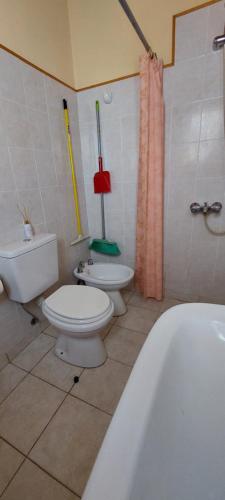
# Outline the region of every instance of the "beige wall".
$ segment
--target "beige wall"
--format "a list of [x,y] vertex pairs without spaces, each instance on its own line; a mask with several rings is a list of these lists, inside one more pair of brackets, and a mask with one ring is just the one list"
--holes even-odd
[[[138,71],[138,60],[143,48],[117,0],[68,0],[74,67],[76,69],[75,84],[79,88],[133,73]],[[172,15],[197,5],[203,4],[205,0],[129,0],[129,3],[149,42],[166,63],[171,62],[172,36]]]
[[[75,85],[78,89],[87,86],[134,73],[138,71],[138,60],[143,48],[117,0],[0,0],[0,43],[4,45],[53,75],[71,85]],[[172,39],[172,15],[197,5],[203,4],[205,0],[129,0],[129,3],[149,42],[166,63],[171,62]]]
[[0,43],[9,48],[43,69],[69,84],[74,85],[71,50],[67,4],[67,0],[0,0]]

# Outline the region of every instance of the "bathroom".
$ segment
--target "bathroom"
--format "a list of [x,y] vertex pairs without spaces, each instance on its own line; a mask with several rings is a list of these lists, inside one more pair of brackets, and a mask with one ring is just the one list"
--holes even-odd
[[[111,294],[111,301],[119,300],[125,310],[113,316],[110,312],[102,328],[99,341],[103,358],[99,366],[67,362],[55,355],[58,328],[42,311],[41,300],[21,305],[20,300],[11,300],[0,262],[0,278],[3,284],[0,295],[0,497],[4,500],[68,499],[76,500],[82,496],[105,434],[138,356],[152,327],[161,316],[172,307],[195,303],[225,304],[225,236],[217,236],[206,227],[206,222],[213,232],[225,232],[225,207],[224,62],[223,50],[213,50],[213,38],[224,33],[225,11],[223,0],[172,0],[164,1],[129,0],[128,4],[159,61],[163,60],[163,91],[165,107],[164,178],[164,205],[163,282],[163,296],[149,295],[147,299],[137,290],[137,273],[134,280],[124,279],[121,295]],[[84,283],[84,272],[73,275],[76,267],[89,260],[89,269],[100,263],[122,265],[137,272],[136,258],[138,226],[138,174],[140,150],[140,74],[139,59],[145,50],[119,1],[87,0],[12,0],[1,0],[0,101],[0,260],[2,248],[23,241],[25,215],[32,224],[33,239],[45,234],[57,235],[51,246],[57,247],[59,279],[52,280],[51,287],[44,291],[45,303],[62,285],[75,286],[77,279]],[[98,144],[96,114],[96,100],[100,108],[102,157],[104,170],[110,171],[111,191],[104,194],[105,238],[117,244],[121,255],[101,254],[89,249],[90,238],[102,239],[101,197],[94,192],[93,178],[98,169]],[[63,98],[67,104],[79,203],[79,212],[83,238],[79,238],[64,108]],[[202,204],[222,203],[220,214],[191,213],[190,204]],[[78,301],[80,310],[88,299],[79,297],[86,287],[79,286]],[[140,500],[160,498],[160,493],[147,497],[140,491]],[[87,489],[85,500],[95,500],[92,489],[90,496]],[[191,498],[208,498],[199,493],[193,493]],[[25,269],[24,284],[32,269]],[[132,500],[136,496],[124,496],[120,499]],[[218,493],[209,498],[225,498]],[[98,500],[105,498],[99,489]],[[161,496],[167,500],[172,500],[172,496]],[[120,498],[114,491],[112,499]],[[54,260],[51,253],[49,264]]]

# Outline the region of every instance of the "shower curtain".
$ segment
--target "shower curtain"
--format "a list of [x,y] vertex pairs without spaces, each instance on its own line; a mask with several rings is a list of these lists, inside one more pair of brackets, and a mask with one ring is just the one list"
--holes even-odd
[[164,154],[164,115],[163,92],[163,73],[162,62],[155,57],[151,58],[149,54],[146,54],[141,57],[140,64],[140,144],[138,183],[137,212],[136,245],[136,284],[137,288],[146,298],[151,297],[158,300],[162,299],[163,291],[163,176]]

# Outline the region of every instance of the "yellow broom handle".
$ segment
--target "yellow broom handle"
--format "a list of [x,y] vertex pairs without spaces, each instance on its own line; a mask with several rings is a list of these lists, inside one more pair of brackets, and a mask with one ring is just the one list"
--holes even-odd
[[70,131],[68,110],[66,101],[64,98],[63,102],[64,108],[64,115],[65,125],[67,137],[67,143],[69,155],[70,163],[72,178],[73,190],[75,207],[75,211],[77,223],[77,228],[78,236],[83,236],[83,232],[82,230],[80,212],[78,195],[77,182],[75,172],[74,162],[73,155],[72,145]]

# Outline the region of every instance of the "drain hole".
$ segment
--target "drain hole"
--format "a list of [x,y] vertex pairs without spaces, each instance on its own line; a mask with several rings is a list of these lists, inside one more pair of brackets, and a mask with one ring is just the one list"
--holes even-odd
[[59,354],[63,355],[65,353],[62,352]]

